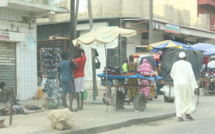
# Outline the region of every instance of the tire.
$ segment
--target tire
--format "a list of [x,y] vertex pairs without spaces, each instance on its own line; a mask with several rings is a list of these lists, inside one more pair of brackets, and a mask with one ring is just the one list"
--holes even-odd
[[138,110],[143,111],[144,110],[146,106],[147,98],[145,95],[146,94],[139,93],[137,94],[136,94],[134,98],[133,103],[134,110]]

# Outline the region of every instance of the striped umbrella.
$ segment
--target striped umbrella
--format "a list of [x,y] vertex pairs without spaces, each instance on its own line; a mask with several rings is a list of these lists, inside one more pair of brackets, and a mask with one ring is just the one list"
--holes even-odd
[[159,42],[152,44],[151,43],[148,47],[149,50],[153,49],[153,52],[157,52],[156,51],[161,49],[164,48],[169,48],[174,47],[172,48],[186,49],[190,49],[188,46],[187,48],[185,44],[174,41],[168,40],[164,40],[166,41]]

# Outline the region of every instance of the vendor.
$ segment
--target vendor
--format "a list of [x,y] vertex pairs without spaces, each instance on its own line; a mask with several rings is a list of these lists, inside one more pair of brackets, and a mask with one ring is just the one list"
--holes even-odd
[[[11,93],[11,89],[10,91],[4,82],[3,81],[0,85],[0,103],[5,103],[9,101],[10,99]],[[13,101],[15,105],[18,105],[17,100],[15,94],[13,94]]]
[[[156,83],[156,88],[157,96],[154,97],[157,98],[158,98],[158,96],[160,93],[160,88],[161,90],[164,86],[161,82],[161,80],[157,80]],[[161,68],[162,54],[160,57],[160,62],[158,70],[158,75],[161,76]]]
[[122,66],[123,73],[124,72],[128,72],[128,60],[126,59]]
[[155,71],[158,71],[159,64],[160,60],[160,56],[159,52],[157,52],[153,54],[155,62]]
[[[129,71],[131,75],[134,75],[137,71],[137,62],[134,62],[134,57],[135,56],[131,55],[130,54],[128,63],[127,65],[128,69],[128,73]],[[134,89],[128,89],[128,96],[130,101],[133,102],[133,99],[137,92],[137,88],[132,88]],[[130,80],[129,78],[127,82],[128,86],[129,84],[132,85],[137,85],[138,83],[138,79],[134,78],[130,78]]]

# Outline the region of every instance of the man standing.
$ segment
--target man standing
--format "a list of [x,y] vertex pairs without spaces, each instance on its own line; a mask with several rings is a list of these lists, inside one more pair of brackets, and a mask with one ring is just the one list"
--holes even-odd
[[66,103],[66,94],[69,93],[70,108],[69,106],[70,111],[75,111],[72,107],[73,97],[72,95],[73,91],[72,93],[71,79],[72,81],[71,74],[71,67],[76,66],[74,67],[78,67],[76,63],[74,61],[72,62],[69,61],[68,58],[69,57],[67,53],[61,53],[61,56],[62,60],[58,66],[58,68],[59,76],[58,74],[60,85],[62,88],[62,100],[64,108],[68,107]]
[[[84,50],[80,48],[77,48],[75,52],[75,56],[76,56],[75,62],[77,63],[78,67],[79,68],[75,68],[74,73],[74,77],[75,87],[77,99],[77,110],[83,110],[83,106],[84,94],[84,78],[85,74],[84,73],[84,69],[86,61],[86,56]],[[81,92],[81,107],[79,104],[79,92]]]
[[184,52],[180,52],[179,55],[180,60],[174,63],[170,74],[173,79],[174,83],[175,100],[176,114],[177,117],[179,122],[182,121],[183,121],[183,116],[186,115],[186,118],[190,120],[194,120],[193,119],[190,115],[192,113],[196,110],[195,101],[195,97],[194,93],[196,93],[196,88],[198,88],[198,87],[194,74],[192,67],[192,66],[189,62],[185,61],[186,59],[186,55]]

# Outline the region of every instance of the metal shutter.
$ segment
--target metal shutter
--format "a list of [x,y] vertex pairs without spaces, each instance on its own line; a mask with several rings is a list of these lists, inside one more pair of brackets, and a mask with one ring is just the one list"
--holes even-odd
[[9,89],[14,88],[16,91],[16,46],[14,42],[14,44],[8,43],[6,43],[0,42],[0,83],[4,81]]

